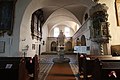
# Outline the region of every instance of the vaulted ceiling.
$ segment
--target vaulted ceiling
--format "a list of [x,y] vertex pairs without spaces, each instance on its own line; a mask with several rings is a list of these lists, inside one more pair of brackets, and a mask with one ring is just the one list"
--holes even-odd
[[55,11],[61,8],[63,8],[69,11],[75,15],[78,19],[80,22],[81,24],[82,22],[83,16],[87,9],[89,9],[91,6],[92,5],[95,3],[91,0],[40,0],[40,5],[42,5],[45,16],[45,19],[47,19],[50,15],[51,14]]
[[[68,19],[66,17],[70,16],[68,17],[75,19],[75,18],[78,20],[73,20],[73,22],[75,22],[80,25],[81,24],[83,23],[83,19],[85,12],[92,6],[90,5],[96,4],[91,0],[40,0],[39,3],[42,7],[42,9],[44,13],[44,17],[46,21],[48,20],[51,15],[52,14],[55,12],[56,12],[56,20],[50,18],[51,19],[51,23],[49,20],[48,24],[51,25],[50,27],[49,25],[49,29],[53,28],[51,26],[53,26],[57,24],[58,23],[62,23],[61,24],[61,25],[66,24],[71,25],[69,24],[74,24],[69,22],[70,21],[72,21]],[[65,18],[67,19],[64,19],[60,22],[60,17],[59,13],[57,13],[57,9],[58,10],[60,9],[64,9],[68,11],[73,15],[74,15],[74,18],[68,14],[66,15],[64,15],[64,11],[60,13],[60,14],[64,16],[64,17],[61,18]],[[71,26],[74,31],[75,29],[75,27]],[[59,19],[58,16],[58,14],[59,15]],[[54,17],[55,19],[55,14]],[[68,21],[67,23],[65,22]]]
[[[68,26],[74,31],[76,31],[76,25],[78,24],[80,26],[84,23],[84,19],[83,21],[86,12],[88,12],[88,11],[92,6],[96,4],[96,3],[91,0],[23,0],[24,3],[21,2],[23,1],[19,0],[17,1],[22,3],[21,4],[26,4],[26,8],[25,11],[26,9],[23,19],[22,24],[25,24],[23,23],[27,20],[26,19],[30,18],[32,14],[30,13],[34,13],[36,10],[41,9],[43,10],[44,18],[45,22],[43,26],[45,28],[48,29],[48,35],[52,28],[58,25],[61,26],[59,25],[64,25]],[[20,7],[18,12],[21,11],[19,10],[23,8],[21,8]],[[20,5],[18,5],[21,7],[24,7]],[[45,27],[44,26],[47,26],[47,28]],[[28,7],[27,5],[28,3]]]

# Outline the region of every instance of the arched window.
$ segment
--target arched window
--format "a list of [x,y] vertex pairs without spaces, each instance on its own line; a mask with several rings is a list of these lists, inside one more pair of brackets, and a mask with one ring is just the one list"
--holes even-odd
[[70,29],[71,28],[65,27],[65,32],[64,32],[66,37],[70,37]]
[[54,30],[54,37],[58,37],[60,31],[58,27],[55,27]]

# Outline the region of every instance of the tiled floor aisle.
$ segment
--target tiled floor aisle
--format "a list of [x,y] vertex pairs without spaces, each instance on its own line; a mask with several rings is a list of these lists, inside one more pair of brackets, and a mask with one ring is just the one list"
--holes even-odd
[[[40,66],[39,79],[37,80],[45,80],[45,79],[49,72],[53,64],[53,60],[52,62],[53,58],[55,58],[59,56],[57,55],[41,55],[40,58]],[[78,68],[77,63],[76,58],[77,60],[76,55],[65,55],[65,57],[70,58],[70,65],[72,70],[75,75],[77,74],[78,70]],[[77,80],[77,78],[75,79]]]

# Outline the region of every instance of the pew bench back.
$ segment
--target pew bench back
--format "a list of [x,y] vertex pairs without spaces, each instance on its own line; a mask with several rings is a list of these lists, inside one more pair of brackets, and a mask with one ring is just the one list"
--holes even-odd
[[0,57],[0,79],[3,80],[22,80],[20,79],[25,80],[26,80],[28,79],[24,77],[27,77],[27,72],[28,74],[26,67],[26,59],[27,61],[29,57],[24,58],[22,57]]
[[[78,58],[79,64],[79,68],[80,70],[78,71],[82,70],[84,76],[84,80],[88,80],[87,75],[91,74],[92,75],[92,79],[95,80],[115,80],[113,78],[109,77],[109,75],[111,71],[115,71],[117,76],[117,80],[119,79],[120,80],[120,57],[112,57],[111,55],[101,56],[86,55],[83,55],[81,58],[79,54]],[[87,57],[89,57],[88,61],[87,58]]]
[[[103,59],[105,58],[100,58],[99,60],[99,64],[96,63],[95,67],[96,65],[98,70],[99,70],[96,74],[97,78],[96,76],[97,80],[119,80],[120,78],[120,60],[118,59],[113,58],[109,58],[105,59],[107,58]],[[113,71],[116,75],[116,79],[115,76],[113,76],[113,75]],[[110,76],[111,74],[112,76]],[[99,77],[99,78],[98,79],[98,77]]]

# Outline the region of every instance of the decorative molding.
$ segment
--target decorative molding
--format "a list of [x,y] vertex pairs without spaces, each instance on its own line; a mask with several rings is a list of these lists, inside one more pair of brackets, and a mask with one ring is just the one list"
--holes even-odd
[[108,28],[110,24],[109,23],[108,21],[107,23],[108,18],[108,14],[107,13],[108,7],[104,4],[102,4],[98,3],[98,4],[92,7],[89,12],[90,12],[90,17],[92,21],[92,26],[90,28],[90,34],[91,32],[90,37],[92,42],[93,41],[99,43],[109,43],[109,39],[111,36],[109,34],[109,28]]
[[120,26],[120,0],[116,0],[115,3],[115,8],[116,14],[117,26]]
[[102,4],[98,3],[98,4],[92,7],[89,12],[91,17],[95,14],[93,13],[99,12],[97,11],[102,11],[106,13],[108,9],[109,8],[105,5],[107,4]]
[[98,3],[100,1],[98,0],[92,0],[93,2]]

